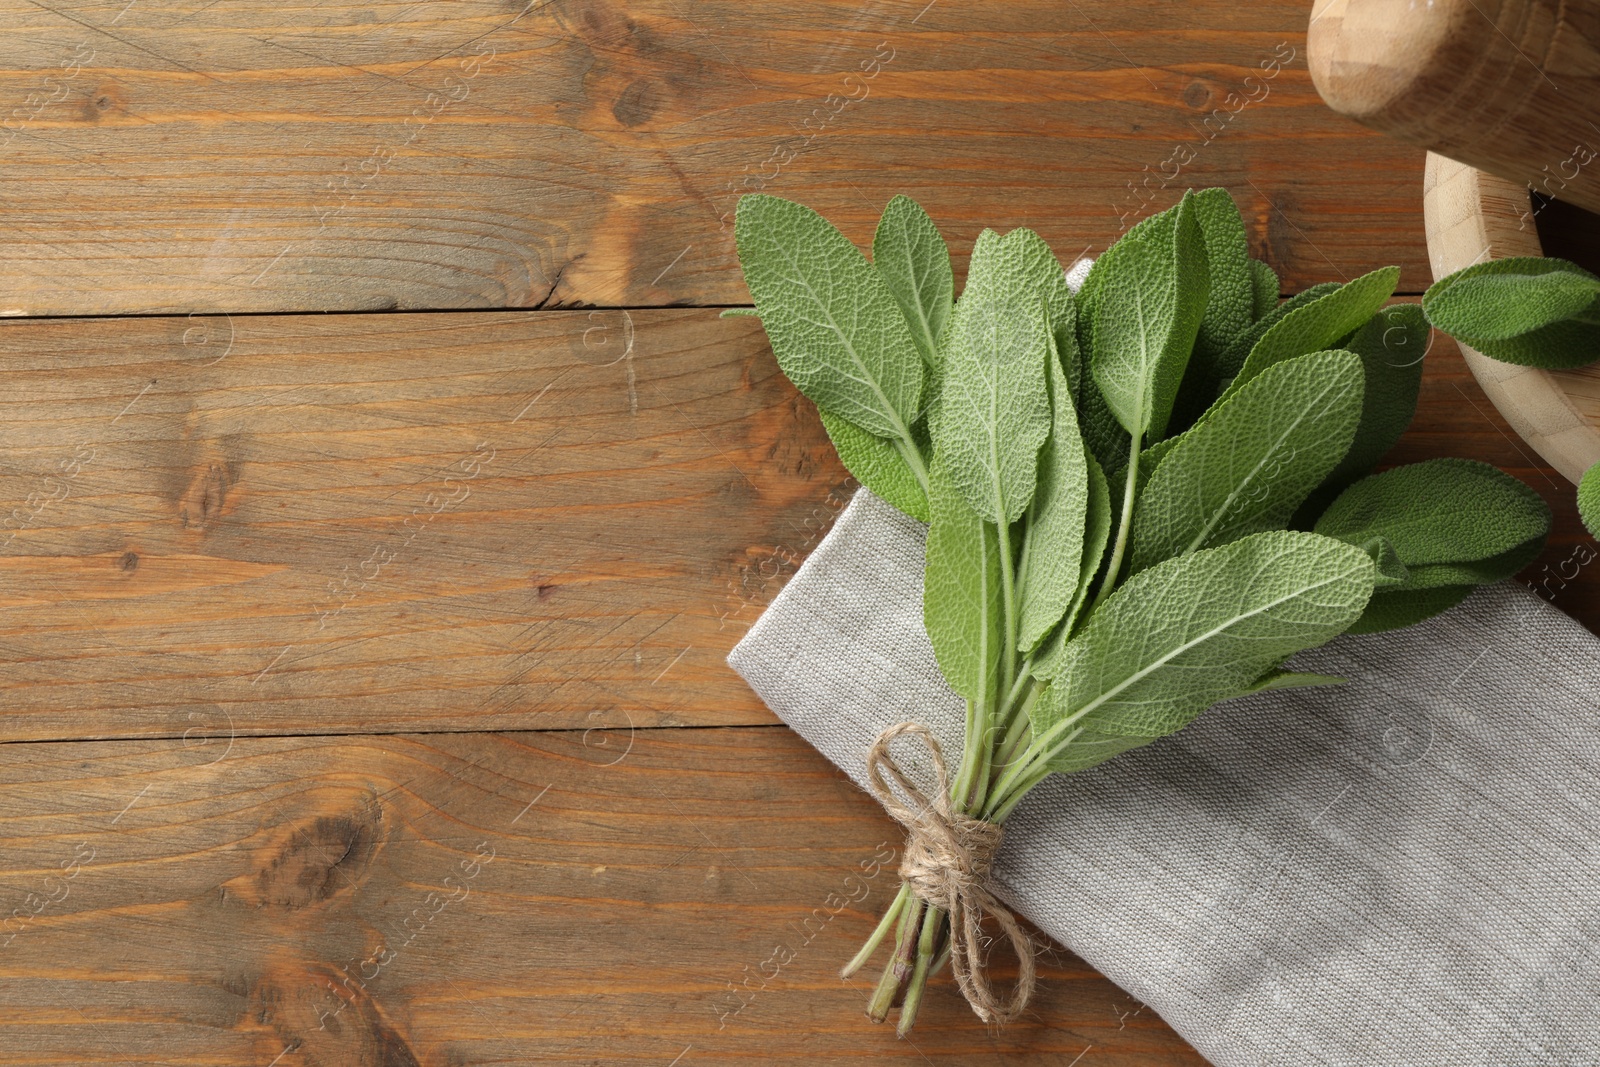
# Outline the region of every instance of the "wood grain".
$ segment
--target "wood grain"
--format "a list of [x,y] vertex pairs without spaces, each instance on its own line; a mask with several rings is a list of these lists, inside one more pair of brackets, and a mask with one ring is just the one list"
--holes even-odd
[[[8,740],[752,723],[774,721],[722,659],[823,534],[851,488],[810,407],[780,376],[756,323],[692,310],[68,320],[12,324],[0,333],[0,370],[9,387],[0,407],[0,695],[0,731]],[[1436,334],[1416,424],[1396,456],[1461,455],[1501,464],[1545,492],[1564,519],[1557,545],[1581,544],[1569,490],[1517,437],[1467,374],[1452,341]]]
[[[1186,186],[1226,185],[1244,208],[1252,244],[1293,290],[1399,262],[1404,293],[1429,282],[1416,190],[1422,157],[1327,111],[1304,67],[1305,2],[1145,7],[1095,0],[967,5],[851,0],[807,4],[484,0],[363,5],[0,0],[0,314],[146,316],[4,323],[0,341],[0,696],[0,1040],[0,1064],[314,1065],[938,1063],[1199,1067],[1205,1062],[1153,1015],[1065,951],[1046,953],[1043,992],[1023,1024],[989,1032],[941,979],[907,1043],[862,1017],[867,982],[836,978],[890,891],[891,874],[861,878],[899,831],[865,795],[762,708],[722,658],[823,533],[850,486],[810,409],[779,376],[757,324],[662,306],[744,303],[727,220],[740,191],[768,191],[812,203],[864,246],[883,200],[904,191],[926,204],[953,243],[959,273],[981,227],[1035,226],[1065,258],[1096,250]],[[1559,535],[1532,575],[1568,611],[1599,604],[1567,493],[1488,404],[1447,339],[1435,338],[1417,422],[1393,459],[1464,454],[1508,466],[1557,506]],[[395,309],[579,309],[410,315]],[[318,316],[249,313],[327,310],[392,313]],[[769,977],[778,945],[799,951]]]
[[1272,260],[1292,290],[1382,261],[1403,266],[1403,291],[1427,282],[1413,174],[1421,153],[1373,134],[1322,106],[1304,63],[1304,0],[1169,8],[1094,0],[967,5],[910,0],[824,0],[818,3],[577,0],[387,0],[365,5],[240,2],[0,0],[0,201],[0,315],[744,303],[728,222],[740,192],[764,190],[811,203],[863,245],[885,200],[901,191],[920,199],[952,240],[960,270],[981,227],[1035,226],[1064,257],[1100,249],[1140,216],[1172,203],[1185,186],[1226,185],[1242,199],[1256,252]]
[[[40,1065],[144,1061],[261,1067],[393,1067],[500,1063],[631,1064],[857,1064],[864,1062],[1202,1067],[1205,1062],[1146,1010],[1066,952],[1046,952],[1041,993],[1027,1019],[999,1031],[979,1025],[946,976],[935,981],[909,1042],[862,1016],[870,982],[836,977],[893,892],[897,828],[866,795],[787,729],[643,731],[93,743],[0,745],[0,1003],[0,1063]],[[793,959],[772,963],[778,945]]]
[[0,735],[7,739],[453,729],[774,721],[722,659],[841,509],[851,488],[813,412],[780,374],[753,319],[719,321],[713,311],[660,311],[307,317],[164,318],[13,323],[0,332],[0,503]]

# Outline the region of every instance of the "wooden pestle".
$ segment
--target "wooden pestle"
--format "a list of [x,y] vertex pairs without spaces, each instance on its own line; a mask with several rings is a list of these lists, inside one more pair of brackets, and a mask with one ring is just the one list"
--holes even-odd
[[1308,32],[1308,64],[1318,92],[1333,109],[1375,129],[1593,211],[1600,209],[1600,1],[1578,0],[1316,0]]

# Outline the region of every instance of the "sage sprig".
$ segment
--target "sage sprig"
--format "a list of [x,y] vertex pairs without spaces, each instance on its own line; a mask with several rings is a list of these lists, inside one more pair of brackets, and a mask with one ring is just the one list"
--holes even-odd
[[1549,369],[1566,369],[1593,362],[1600,354],[1600,278],[1571,262],[1553,257],[1510,257],[1471,265],[1436,282],[1423,296],[1422,308],[1430,323],[1462,343],[1499,361]]
[[[1045,776],[1081,770],[1180,730],[1214,703],[1261,690],[1341,681],[1290,669],[1290,658],[1351,629],[1368,632],[1416,622],[1528,563],[1542,546],[1551,519],[1541,500],[1519,482],[1484,464],[1444,460],[1370,473],[1412,417],[1428,327],[1416,305],[1387,306],[1399,273],[1391,267],[1278,302],[1276,275],[1249,255],[1243,220],[1225,190],[1204,190],[1135,226],[1094,263],[1076,297],[1043,239],[1026,229],[977,236],[961,298],[953,303],[950,256],[931,219],[910,199],[896,196],[882,214],[870,261],[815,211],[765,194],[742,198],[735,223],[740,262],[780,367],[817,407],[844,463],[866,488],[928,526],[923,617],[942,674],[968,707],[964,746],[947,794],[951,820],[993,831]],[[899,1003],[901,1033],[912,1027],[927,978],[948,961],[980,1016],[1002,1022],[1019,1011],[1027,989],[1006,1004],[987,995],[968,915],[951,960],[950,901],[929,892],[928,848],[915,871],[845,974],[855,973],[892,934],[893,956],[871,998],[868,1014],[881,1021]],[[1471,290],[1434,303],[1477,328],[1548,330],[1552,314],[1585,323],[1576,274],[1566,273],[1538,310],[1513,324],[1486,321]],[[1494,273],[1494,286],[1547,275]]]

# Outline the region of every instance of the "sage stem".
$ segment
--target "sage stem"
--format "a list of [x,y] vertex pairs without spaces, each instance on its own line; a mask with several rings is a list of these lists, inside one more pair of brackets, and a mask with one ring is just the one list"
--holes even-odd
[[1027,773],[1016,783],[1009,797],[999,798],[999,805],[984,816],[990,821],[998,823],[1004,822],[1011,812],[1026,796],[1032,788],[1053,772],[1046,763],[1037,767],[1032,771]]
[[962,811],[978,811],[986,803],[990,768],[994,747],[991,735],[993,719],[984,704],[979,703],[977,729],[979,740],[976,759],[968,789],[962,804]]
[[919,449],[906,431],[907,436],[891,438],[892,443],[910,468],[917,479],[925,494],[929,492],[930,484],[927,468]]
[[910,973],[910,950],[920,931],[920,921],[924,907],[923,900],[913,896],[910,902],[910,907],[902,912],[896,934],[895,952],[880,979],[868,1007],[868,1014],[874,1021],[881,1022],[886,1019],[900,990]]
[[897,1035],[903,1037],[913,1026],[920,1004],[934,954],[934,947],[943,923],[944,913],[938,908],[928,907],[919,939],[915,965],[902,1005],[897,1027]]
[[1000,659],[1003,670],[999,692],[1008,694],[1013,685],[1016,667],[1015,651],[1018,637],[1018,619],[1016,603],[1015,574],[1013,567],[1010,526],[1002,521],[996,525],[1000,560],[999,568],[1002,598],[1003,622],[1003,642]]
[[1130,434],[1130,446],[1122,507],[1113,551],[1106,574],[1091,606],[1091,610],[1105,599],[1116,584],[1126,549],[1131,525],[1134,500],[1136,492],[1142,434]]
[[873,932],[856,955],[841,971],[841,978],[849,978],[859,971],[877,950],[891,927],[898,918],[910,896],[910,887],[903,882],[898,893],[884,913]]
[[962,758],[956,780],[951,786],[950,799],[952,804],[964,808],[969,802],[974,785],[977,780],[976,770],[979,764],[979,746],[982,740],[981,711],[977,702],[969,699],[966,703],[965,731]]
[[1013,719],[1001,744],[999,757],[995,762],[995,768],[1002,772],[1010,766],[1026,748],[1031,737],[1031,721],[1028,713],[1043,687],[1037,687],[1030,694],[1029,698]]
[[1005,714],[1009,716],[1014,709],[1017,702],[1022,696],[1025,686],[1031,682],[1037,687],[1039,682],[1030,675],[1034,660],[1031,656],[1023,660],[1014,683],[1001,706]]

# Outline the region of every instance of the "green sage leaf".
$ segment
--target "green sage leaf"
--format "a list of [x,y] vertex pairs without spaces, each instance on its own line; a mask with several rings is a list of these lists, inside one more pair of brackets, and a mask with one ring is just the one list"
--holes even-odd
[[[1462,343],[1498,361],[1550,369],[1570,368],[1593,362],[1600,353],[1600,322],[1594,307],[1595,276],[1564,260],[1542,257],[1518,258],[1475,264],[1438,281],[1423,295],[1423,310],[1433,324]],[[1584,289],[1589,289],[1590,302],[1577,307]]]
[[1172,244],[1177,216],[1182,206],[1181,200],[1178,205],[1139,221],[1104,254],[1094,260],[1075,298],[1077,347],[1084,372],[1079,389],[1079,422],[1086,444],[1105,470],[1113,470],[1126,463],[1129,452],[1129,436],[1109,406],[1089,371],[1093,363],[1094,325],[1101,290],[1107,276],[1127,272],[1117,264],[1123,256],[1132,254],[1130,241],[1145,240],[1164,248]]
[[1057,357],[1066,375],[1070,396],[1076,398],[1079,389],[1080,360],[1076,334],[1076,314],[1074,297],[1066,281],[1065,270],[1043,239],[1031,229],[1017,229],[1007,234],[1003,241],[1009,254],[1015,257],[1019,276],[1044,303]]
[[1054,428],[1039,457],[1039,486],[1029,508],[1019,567],[1019,653],[1031,653],[1063,617],[1079,593],[1090,499],[1089,460],[1080,434],[1065,372],[1057,359],[1051,359],[1051,397],[1054,410]]
[[920,412],[926,371],[905,320],[887,286],[868,261],[844,235],[809,207],[762,193],[741,198],[736,212],[735,237],[744,275],[781,369],[800,391],[820,407],[878,436],[910,440],[910,428]]
[[1229,388],[1232,392],[1274,363],[1331,347],[1366,323],[1392,295],[1399,276],[1399,267],[1386,267],[1371,272],[1288,312],[1267,330],[1252,347],[1243,367]]
[[1514,257],[1475,264],[1455,272],[1431,286],[1422,299],[1429,322],[1453,336],[1492,341],[1510,339],[1582,314],[1600,295],[1600,278],[1567,260],[1551,257]]
[[1115,738],[1146,742],[1182,729],[1212,703],[1242,693],[1288,657],[1331,639],[1359,617],[1373,590],[1373,563],[1362,550],[1316,534],[1273,530],[1161,563],[1133,576],[1090,615],[1078,635],[1065,647],[1060,671],[1033,706],[1030,720],[1036,739],[1059,726],[1058,737],[1081,725],[1090,743],[1073,742],[1051,766],[1059,770],[1078,769],[1085,757],[1106,758],[1099,750],[1119,748]]
[[1086,363],[1091,359],[1094,335],[1093,328],[1102,284],[1107,275],[1118,271],[1117,262],[1119,254],[1114,250],[1130,239],[1151,241],[1162,246],[1171,244],[1176,217],[1183,205],[1181,199],[1179,204],[1141,220],[1125,233],[1103,254],[1094,260],[1076,296],[1078,341],[1080,350]]
[[931,520],[927,543],[924,585],[924,621],[939,666],[952,689],[969,700],[990,700],[996,687],[1004,637],[998,530],[971,508],[936,455],[930,474],[929,500]]
[[1005,527],[1027,509],[1037,483],[1038,452],[1051,432],[1052,414],[1045,378],[1052,347],[1046,306],[1032,285],[1027,253],[1031,233],[1017,230],[1003,237],[984,230],[974,248],[965,289],[952,314],[941,367],[940,394],[931,415],[932,440],[953,482],[981,517]]
[[1112,261],[1100,278],[1090,368],[1108,407],[1131,436],[1157,439],[1163,435],[1197,335],[1209,289],[1204,245],[1194,213],[1192,194],[1187,194],[1172,218],[1170,242],[1165,227],[1152,227],[1146,236],[1126,235],[1095,264]]
[[1253,320],[1260,320],[1276,308],[1280,295],[1280,280],[1268,263],[1252,258],[1249,263],[1251,275]]
[[1359,422],[1362,400],[1362,363],[1356,355],[1338,350],[1307,355],[1272,365],[1228,399],[1203,422],[1176,440],[1139,496],[1132,529],[1130,574],[1166,559],[1215,546],[1263,530],[1283,528],[1297,507],[1343,458]]
[[929,522],[929,509],[926,493],[902,454],[891,441],[869,433],[844,419],[825,411],[819,411],[822,423],[843,464],[860,483],[876,495],[902,512],[924,523]]
[[1592,535],[1600,538],[1600,462],[1589,467],[1582,476],[1577,493],[1577,507],[1582,522]]
[[873,241],[873,264],[911,328],[911,334],[919,353],[930,368],[937,365],[940,337],[951,312],[953,301],[953,272],[947,246],[927,213],[909,196],[897,195],[888,202],[880,219]]
[[[1399,590],[1492,581],[1515,572],[1540,551],[1551,522],[1550,510],[1538,494],[1518,480],[1489,465],[1462,459],[1437,459],[1391,469],[1360,480],[1344,491],[1316,522],[1315,531],[1356,545],[1380,535],[1392,546],[1409,574]],[[1429,573],[1428,567],[1456,568]]]
[[[1194,358],[1208,367],[1218,363],[1255,320],[1255,270],[1251,265],[1244,222],[1236,204],[1226,189],[1212,188],[1196,193],[1193,200],[1196,219],[1203,238],[1209,277],[1209,293],[1196,337]],[[1276,279],[1274,275],[1272,299],[1276,302]]]

